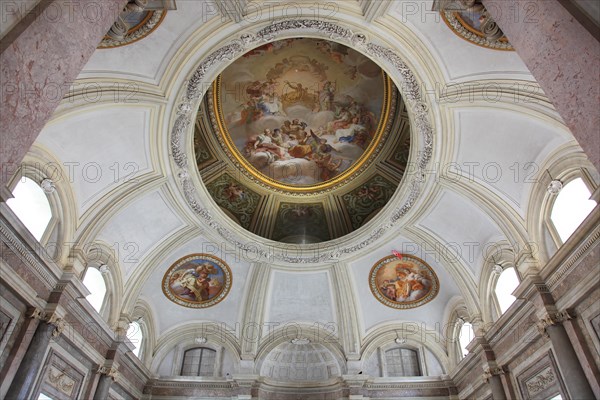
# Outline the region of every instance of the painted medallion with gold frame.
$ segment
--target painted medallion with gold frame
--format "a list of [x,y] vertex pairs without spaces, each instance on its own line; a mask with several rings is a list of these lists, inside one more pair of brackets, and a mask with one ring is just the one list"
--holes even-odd
[[224,261],[210,254],[193,254],[181,258],[168,269],[163,278],[162,289],[165,296],[175,303],[189,308],[206,308],[215,305],[224,299],[229,292],[232,282],[232,274],[230,269]]
[[369,275],[369,285],[373,294],[380,302],[389,307],[399,309],[406,309],[415,308],[425,304],[432,300],[439,291],[439,281],[433,269],[421,259],[410,255],[404,255],[400,258],[393,255],[382,258],[372,268]]

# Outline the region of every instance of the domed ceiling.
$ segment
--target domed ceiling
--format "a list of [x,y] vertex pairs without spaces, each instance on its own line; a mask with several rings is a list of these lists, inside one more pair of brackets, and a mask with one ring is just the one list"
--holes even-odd
[[199,109],[194,140],[195,159],[202,179],[213,199],[225,213],[245,229],[269,239],[290,243],[316,243],[338,238],[361,227],[380,211],[390,199],[401,181],[408,161],[410,146],[410,130],[406,110],[397,90],[381,68],[365,56],[341,44],[319,39],[296,38],[272,42],[248,52],[228,66],[216,80],[205,96]]

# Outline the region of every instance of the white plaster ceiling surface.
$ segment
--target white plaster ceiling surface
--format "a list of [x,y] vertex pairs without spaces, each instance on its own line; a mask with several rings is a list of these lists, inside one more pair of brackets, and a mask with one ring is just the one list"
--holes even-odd
[[[443,261],[435,250],[433,245],[422,243],[416,243],[406,238],[399,236],[390,242],[349,263],[348,266],[351,272],[354,286],[352,289],[361,311],[362,332],[367,333],[376,327],[388,322],[395,323],[402,321],[414,321],[428,329],[439,329],[437,325],[442,325],[445,306],[452,297],[461,294],[451,274],[447,271]],[[393,250],[413,255],[425,261],[434,271],[440,282],[440,290],[436,297],[428,303],[416,308],[400,310],[388,307],[377,300],[371,292],[369,285],[369,275],[372,268],[379,260],[391,254]]]
[[[527,81],[535,81],[529,71],[516,52],[492,50],[472,44],[454,34],[442,19],[440,13],[432,10],[433,0],[423,1],[398,0],[390,8],[388,14],[402,24],[407,26],[420,38],[427,49],[432,52],[444,74],[447,82],[465,82],[484,79],[519,79]],[[438,84],[446,85],[445,81]]]
[[36,141],[51,151],[61,163],[64,177],[71,183],[79,213],[81,216],[87,209],[111,190],[123,184],[134,185],[136,180],[152,169],[150,158],[150,145],[151,113],[150,109],[142,106],[122,106],[118,107],[94,107],[71,114],[46,126]]
[[125,205],[104,227],[97,238],[115,249],[125,277],[130,275],[148,252],[185,226],[184,222],[172,209],[166,197],[160,189],[145,194],[135,199],[129,204]]
[[184,307],[174,303],[164,295],[161,288],[164,275],[168,268],[178,260],[187,255],[197,253],[208,252],[216,244],[205,237],[193,234],[193,239],[178,242],[174,249],[159,257],[156,263],[152,262],[146,267],[150,270],[144,271],[142,282],[132,282],[132,289],[136,295],[139,294],[152,308],[158,321],[158,337],[175,327],[196,323],[214,321],[223,325],[223,334],[226,328],[239,337],[240,333],[240,323],[242,305],[244,301],[244,290],[246,286],[246,281],[250,268],[249,263],[243,259],[238,257],[233,253],[228,256],[219,254],[232,271],[232,284],[231,289],[227,297],[215,306],[201,309]]
[[289,322],[307,322],[310,326],[314,323],[328,324],[336,322],[332,296],[333,292],[328,272],[300,273],[277,271],[272,271],[268,300],[267,311],[265,319],[268,322],[275,322],[281,324]]
[[443,190],[424,217],[418,224],[422,228],[439,241],[441,245],[438,253],[442,254],[446,252],[461,261],[469,270],[464,271],[474,277],[474,281],[478,283],[478,278],[483,266],[484,252],[492,248],[494,244],[503,239],[504,235],[491,218],[476,204],[462,196],[450,190]]
[[199,28],[211,18],[221,18],[216,11],[211,1],[195,0],[177,1],[177,10],[170,10],[156,30],[143,39],[128,45],[116,48],[96,50],[80,74],[79,78],[102,77],[128,78],[154,84],[158,84],[168,64],[181,46],[189,37],[192,32]]
[[523,216],[527,207],[528,194],[532,191],[544,161],[551,151],[573,139],[570,133],[553,121],[533,117],[532,113],[527,113],[495,107],[491,103],[487,107],[475,108],[464,107],[455,110],[456,130],[458,149],[455,161],[460,167],[462,179],[475,180],[500,196]]

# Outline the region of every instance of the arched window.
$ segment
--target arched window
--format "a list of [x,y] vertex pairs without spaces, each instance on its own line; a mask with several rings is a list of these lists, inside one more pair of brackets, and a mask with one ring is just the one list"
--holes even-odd
[[519,284],[519,279],[515,270],[512,266],[504,269],[501,273],[499,277],[494,290],[498,304],[500,308],[501,313],[504,313],[512,304],[516,299],[512,294]]
[[197,348],[193,348],[185,351],[181,370],[181,376],[213,376],[214,374],[216,357],[216,351],[212,349],[204,347],[199,347]]
[[409,348],[395,348],[386,351],[385,356],[387,375],[391,377],[418,376],[422,376],[422,372],[420,366],[419,356],[417,351]]
[[461,352],[461,356],[464,358],[469,352],[467,346],[474,338],[474,332],[471,323],[459,319],[459,323],[463,323],[462,324],[459,331],[459,343]]
[[41,240],[52,217],[52,213],[48,199],[43,189],[35,182],[31,178],[23,177],[17,184],[12,193],[14,197],[10,199],[6,202],[15,214],[38,241]]
[[583,221],[596,206],[596,202],[589,199],[591,195],[590,191],[587,186],[580,177],[566,184],[559,193],[553,205],[550,218],[560,238],[563,243],[571,236]]
[[127,337],[129,340],[135,347],[132,351],[134,355],[136,355],[139,359],[141,356],[140,351],[142,347],[144,336],[140,323],[136,321],[132,321],[130,325],[127,332]]
[[93,267],[88,267],[86,271],[85,275],[83,279],[83,283],[90,292],[90,293],[86,298],[95,310],[100,314],[105,300],[107,289],[105,281],[103,276],[101,272],[97,269]]

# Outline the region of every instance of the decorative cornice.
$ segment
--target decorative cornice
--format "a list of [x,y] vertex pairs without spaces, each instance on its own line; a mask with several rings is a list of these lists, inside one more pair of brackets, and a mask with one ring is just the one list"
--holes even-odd
[[[35,270],[36,274],[42,279],[47,288],[53,288],[58,279],[51,275],[48,271],[47,267],[40,260],[33,256],[33,254],[37,255],[38,252],[26,248],[21,241],[17,239],[12,231],[8,230],[4,220],[0,225],[0,238],[16,255],[30,267]],[[38,242],[38,244],[44,255],[45,253]]]
[[595,232],[573,253],[567,258],[567,260],[561,263],[559,268],[547,279],[547,283],[550,288],[554,288],[558,282],[560,282],[563,278],[570,270],[577,261],[593,246],[594,246],[600,237],[600,229],[598,226]]
[[[171,133],[170,143],[173,159],[179,170],[177,175],[185,200],[207,228],[211,229],[229,243],[248,255],[257,256],[265,260],[296,264],[306,264],[330,262],[365,248],[384,236],[415,204],[424,184],[426,176],[426,168],[433,154],[433,130],[426,101],[421,92],[420,85],[410,68],[392,49],[368,42],[366,36],[361,33],[355,33],[334,23],[320,20],[286,20],[269,25],[254,34],[248,33],[209,54],[199,65],[189,80],[184,94],[176,109],[176,117]],[[193,125],[193,113],[206,87],[205,80],[207,73],[216,66],[240,56],[250,49],[264,43],[275,40],[279,36],[291,36],[295,34],[325,37],[361,50],[375,60],[392,68],[400,84],[400,91],[407,105],[411,109],[415,130],[420,135],[423,147],[419,149],[414,177],[406,184],[409,189],[408,197],[401,206],[392,211],[388,221],[373,230],[368,237],[352,245],[323,248],[309,255],[289,255],[287,251],[276,254],[266,246],[258,246],[251,240],[245,240],[220,223],[210,210],[204,207],[198,196],[197,191],[190,177],[188,159],[186,152],[187,135],[193,134],[189,128]]]

